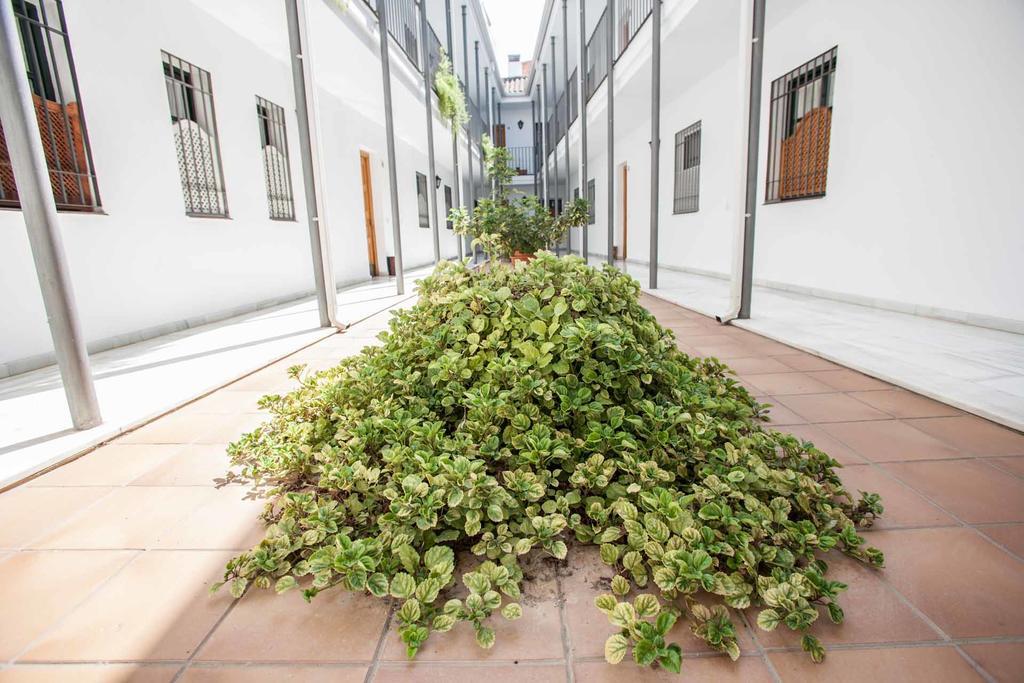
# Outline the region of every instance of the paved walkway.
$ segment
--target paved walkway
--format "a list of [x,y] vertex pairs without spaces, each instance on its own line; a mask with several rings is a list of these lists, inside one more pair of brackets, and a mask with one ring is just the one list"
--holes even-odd
[[[104,423],[92,430],[73,430],[58,369],[54,366],[0,380],[0,489],[92,447],[334,333],[332,329],[320,328],[315,299],[310,298],[92,355],[91,362]],[[407,273],[407,295],[396,297],[393,278],[384,278],[338,291],[338,322],[344,325],[352,324],[414,296],[414,282],[431,272],[431,267]]]
[[567,567],[535,566],[524,589],[524,616],[516,622],[497,621],[497,643],[489,652],[479,649],[465,624],[430,639],[414,665],[406,662],[385,602],[338,591],[326,592],[307,606],[296,591],[283,596],[253,590],[238,600],[206,591],[230,556],[260,539],[262,501],[251,499],[242,485],[215,486],[227,468],[224,445],[263,418],[255,405],[260,394],[287,390],[286,367],[301,361],[322,368],[370,343],[388,317],[383,313],[308,347],[47,474],[0,496],[0,683],[31,681],[537,681],[727,680],[742,681],[1014,681],[1024,670],[1024,513],[1024,435],[741,329],[720,326],[705,317],[649,297],[646,302],[687,352],[725,357],[746,385],[773,405],[772,417],[778,428],[810,440],[846,465],[840,474],[849,487],[881,492],[887,513],[868,540],[886,552],[887,568],[875,571],[839,556],[828,556],[838,578],[851,584],[841,601],[848,619],[841,627],[820,618],[814,629],[829,651],[824,664],[811,664],[792,635],[749,628],[753,614],[737,615],[743,656],[735,663],[707,651],[680,623],[671,635],[685,649],[684,678],[603,663],[603,642],[614,630],[591,604],[611,574],[593,552],[572,550]]
[[[1019,430],[1024,430],[1024,335],[875,308],[758,286],[754,288],[751,319],[732,324],[790,345]],[[659,289],[648,293],[710,316],[723,315],[730,307],[730,283],[723,279],[663,269],[659,270]],[[645,288],[648,283],[648,267],[619,263],[621,267],[640,281]]]

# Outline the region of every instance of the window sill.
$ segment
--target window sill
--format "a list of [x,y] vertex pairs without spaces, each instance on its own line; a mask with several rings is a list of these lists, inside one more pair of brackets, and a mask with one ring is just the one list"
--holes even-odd
[[206,219],[210,219],[233,220],[229,214],[206,214],[186,212],[185,215],[190,218]]

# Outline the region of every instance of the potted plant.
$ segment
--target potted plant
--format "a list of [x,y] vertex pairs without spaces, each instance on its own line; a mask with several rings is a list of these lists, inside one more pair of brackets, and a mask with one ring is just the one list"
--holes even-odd
[[582,199],[574,200],[560,216],[553,216],[534,195],[513,196],[509,189],[509,184],[514,174],[509,153],[506,148],[494,146],[485,134],[483,144],[486,172],[491,182],[491,197],[481,200],[475,210],[453,209],[450,215],[456,233],[471,236],[475,245],[479,244],[492,260],[509,259],[513,264],[530,260],[536,253],[549,247],[563,237],[568,229],[588,225],[588,203]]

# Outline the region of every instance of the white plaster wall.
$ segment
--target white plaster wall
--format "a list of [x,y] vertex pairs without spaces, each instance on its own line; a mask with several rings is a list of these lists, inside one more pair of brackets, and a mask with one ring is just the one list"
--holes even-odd
[[[784,0],[772,3],[766,38],[765,92],[771,80],[835,45],[839,46],[827,196],[821,199],[759,206],[756,277],[839,292],[985,316],[1024,320],[1024,276],[1020,273],[1024,253],[1024,214],[1018,196],[1024,181],[1024,129],[1020,124],[1024,92],[1010,84],[1020,81],[1018,66],[1024,59],[1024,3],[1014,0],[910,0],[903,2],[838,3],[827,0]],[[767,108],[763,109],[762,130],[767,132]],[[761,188],[764,182],[764,156],[762,152]]]
[[[85,335],[94,344],[218,316],[263,302],[300,296],[313,288],[284,6],[277,0],[191,0],[172,3],[126,3],[113,0],[66,0],[65,9],[103,208],[103,214],[60,213],[62,232]],[[393,253],[383,125],[383,102],[375,25],[362,3],[353,2],[346,13],[337,12],[333,3],[309,0],[328,222],[337,282],[364,281],[369,275],[359,168],[359,149],[370,150],[374,164],[374,186],[381,254]],[[229,219],[185,217],[160,58],[162,48],[211,72],[229,212]],[[53,351],[20,210],[0,212],[0,252],[6,256],[0,274],[0,367],[18,368]],[[418,227],[414,172],[427,173],[425,117],[422,101],[422,80],[396,48],[392,51],[401,225],[406,268],[433,261],[432,231]],[[254,102],[257,93],[285,108],[297,220],[269,220]],[[453,185],[450,133],[435,116],[435,145],[442,188],[438,193],[442,256],[456,255],[456,240],[443,226],[443,185]]]
[[[1015,66],[1024,58],[1024,4],[1007,0],[985,0],[968,4],[948,0],[840,3],[828,0],[777,0],[769,4],[766,31],[754,278],[769,283],[999,326],[997,318],[1024,321],[1024,277],[1019,274],[1024,251],[1024,213],[1016,196],[1024,180],[1024,131],[1017,120],[1024,109],[1024,92],[1007,84],[1019,81]],[[739,164],[736,157],[738,2],[699,0],[680,23],[664,33],[663,49],[660,248],[661,264],[725,275],[729,272]],[[839,45],[827,195],[823,198],[764,205],[764,192],[770,82],[834,45]],[[629,258],[649,260],[649,30],[645,26],[616,68],[616,166],[630,164]],[[702,120],[700,212],[678,215],[672,213],[674,133],[697,120]],[[606,239],[605,85],[590,102],[589,175],[597,179],[597,225],[590,227],[590,252],[604,255]],[[616,233],[621,216],[619,176],[616,177]]]

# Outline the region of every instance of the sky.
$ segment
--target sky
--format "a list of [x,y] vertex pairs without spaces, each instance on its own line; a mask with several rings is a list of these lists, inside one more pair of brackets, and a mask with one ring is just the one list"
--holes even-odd
[[507,55],[519,53],[523,61],[531,60],[545,0],[481,0],[491,23],[491,31],[494,42],[495,52],[502,75],[506,77]]

